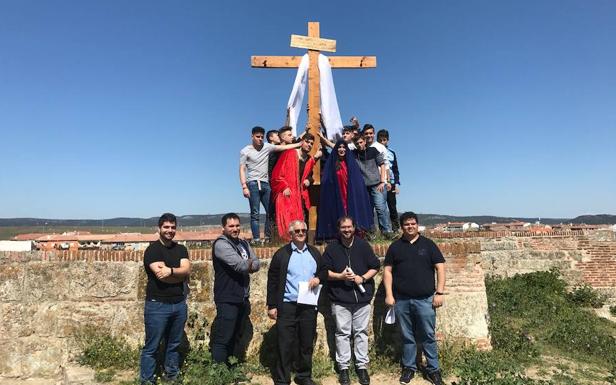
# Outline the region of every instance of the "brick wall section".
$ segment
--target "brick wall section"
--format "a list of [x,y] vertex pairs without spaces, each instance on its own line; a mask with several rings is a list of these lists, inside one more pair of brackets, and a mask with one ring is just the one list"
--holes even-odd
[[[128,261],[143,261],[143,251],[84,250],[52,250],[50,251],[15,252],[0,252],[0,260],[22,262],[38,260],[49,261],[115,261],[119,262]],[[581,231],[562,231],[537,234],[529,234],[529,232],[514,232],[510,231],[490,232],[464,232],[456,233],[434,232],[427,231],[426,236],[436,240],[458,240],[475,239],[479,241],[483,239],[494,239],[511,237],[540,239],[547,238],[567,239],[586,234],[586,232]],[[189,250],[191,260],[200,261],[211,260],[211,248]],[[279,247],[256,247],[255,252],[260,259],[269,259]],[[385,255],[389,243],[372,244],[376,254],[380,256]],[[324,246],[318,246],[320,251],[324,251]]]
[[504,276],[558,268],[572,286],[587,284],[604,292],[609,296],[616,300],[616,234],[612,231],[599,230],[581,233],[577,232],[571,235],[560,234],[546,236],[489,238],[481,239],[482,255],[484,269],[487,273]]
[[603,240],[590,239],[586,236],[581,236],[578,241],[578,248],[587,253],[587,257],[576,264],[575,268],[581,271],[583,281],[595,288],[604,289],[616,289],[616,242]]

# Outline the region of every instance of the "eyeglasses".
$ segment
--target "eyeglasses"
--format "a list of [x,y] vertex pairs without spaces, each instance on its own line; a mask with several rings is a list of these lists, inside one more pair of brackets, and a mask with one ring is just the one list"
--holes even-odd
[[295,229],[294,232],[296,234],[305,234],[307,231],[307,229]]

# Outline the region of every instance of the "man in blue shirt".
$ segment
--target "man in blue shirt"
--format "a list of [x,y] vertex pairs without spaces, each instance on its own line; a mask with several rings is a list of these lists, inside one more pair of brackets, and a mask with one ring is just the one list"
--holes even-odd
[[268,272],[267,293],[268,317],[276,321],[276,326],[278,334],[278,360],[273,372],[273,380],[275,385],[290,385],[291,377],[290,370],[294,356],[293,348],[299,344],[299,355],[295,364],[296,372],[295,382],[300,385],[314,385],[311,375],[312,369],[312,358],[314,342],[316,335],[316,321],[317,311],[316,306],[298,303],[299,282],[307,282],[310,289],[315,288],[327,279],[327,271],[322,261],[321,255],[316,248],[306,243],[307,231],[307,225],[303,221],[295,220],[290,223],[289,227],[290,243],[282,247],[273,255]]

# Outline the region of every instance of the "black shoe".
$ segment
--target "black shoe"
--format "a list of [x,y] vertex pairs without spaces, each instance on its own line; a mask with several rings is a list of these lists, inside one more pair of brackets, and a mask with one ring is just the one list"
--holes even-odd
[[402,369],[402,372],[399,380],[401,384],[405,384],[403,385],[409,384],[414,377],[415,373],[413,369],[406,367]]
[[356,371],[360,385],[369,385],[370,383],[370,377],[368,373],[367,369],[363,368],[359,369],[356,370]]
[[169,377],[165,375],[164,374],[161,378],[161,381],[163,385],[171,385],[180,384],[181,381],[180,380],[179,375],[177,375],[173,377]]
[[338,379],[340,384],[341,385],[350,385],[351,381],[350,380],[349,373],[349,369],[341,369],[339,373]]
[[443,385],[443,383],[440,371],[436,371],[427,374],[427,377],[430,382],[435,385]]

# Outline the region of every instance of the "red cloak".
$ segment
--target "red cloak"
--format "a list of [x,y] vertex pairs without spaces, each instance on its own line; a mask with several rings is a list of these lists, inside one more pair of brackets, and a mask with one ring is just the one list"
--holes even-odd
[[[308,208],[311,206],[308,197],[308,190],[300,183],[299,170],[299,161],[296,149],[291,149],[283,152],[280,156],[272,171],[271,182],[272,195],[274,200],[276,216],[276,220],[279,236],[283,239],[289,241],[288,226],[294,220],[304,220],[302,206],[302,196]],[[301,181],[307,178],[310,173],[315,162],[312,157],[307,161]],[[285,196],[282,192],[289,187],[291,195]]]

